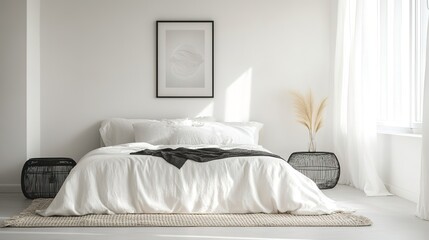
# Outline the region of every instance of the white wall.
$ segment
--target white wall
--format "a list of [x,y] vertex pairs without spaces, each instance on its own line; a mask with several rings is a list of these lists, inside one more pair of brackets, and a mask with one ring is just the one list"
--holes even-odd
[[[198,115],[213,115],[220,120],[254,120],[266,123],[261,140],[263,145],[286,158],[294,151],[307,150],[307,136],[305,129],[295,122],[287,93],[290,89],[305,90],[311,87],[318,97],[328,96],[332,100],[332,79],[330,75],[331,41],[331,0],[187,0],[105,1],[101,0],[85,1],[46,0],[41,2],[41,152],[43,156],[67,156],[78,159],[99,144],[98,128],[100,120],[112,117],[141,118],[165,118],[192,117]],[[155,20],[215,20],[215,99],[155,99]],[[331,111],[329,107],[325,128],[321,130],[317,143],[320,150],[332,150],[331,131]],[[246,96],[250,96],[250,101],[245,101]]]
[[0,3],[0,185],[0,190],[5,191],[10,190],[14,185],[20,181],[20,170],[26,159],[26,0],[2,0]]
[[380,144],[381,157],[377,163],[377,165],[380,176],[387,187],[392,193],[414,202],[418,200],[420,178],[421,156],[422,146],[421,137],[410,135],[408,136],[404,135],[400,135],[378,134],[378,140]]
[[26,88],[27,94],[26,98],[27,102],[27,158],[36,157],[40,157],[40,0],[28,0],[27,3],[27,78]]

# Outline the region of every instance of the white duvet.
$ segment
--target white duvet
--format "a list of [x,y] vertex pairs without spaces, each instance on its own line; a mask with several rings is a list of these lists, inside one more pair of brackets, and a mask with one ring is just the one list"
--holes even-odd
[[[41,216],[64,215],[109,214],[134,213],[261,213],[328,214],[345,210],[323,194],[312,181],[294,169],[284,160],[271,157],[237,157],[211,161],[206,163],[200,163],[189,160],[179,169],[160,158],[151,156],[128,154],[147,148],[152,149],[186,147],[192,148],[217,147],[212,145],[188,146],[181,145],[169,146],[155,146],[145,143],[133,143],[101,148],[92,151],[82,158],[70,173],[56,197],[47,209],[38,212]],[[257,150],[267,151],[260,146],[245,146],[241,145],[235,147]],[[221,148],[229,149],[234,147],[230,146]]]

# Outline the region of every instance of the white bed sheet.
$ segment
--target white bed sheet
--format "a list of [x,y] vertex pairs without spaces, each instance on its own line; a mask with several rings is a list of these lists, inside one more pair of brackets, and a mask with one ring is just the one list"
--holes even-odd
[[[82,158],[70,173],[56,197],[47,209],[38,212],[41,216],[102,214],[141,213],[281,213],[286,212],[296,214],[329,214],[341,211],[350,211],[325,196],[312,181],[294,169],[284,160],[271,157],[237,157],[211,161],[206,163],[200,163],[189,160],[179,169],[160,158],[151,156],[128,154],[143,149],[153,149],[185,147],[191,148],[214,147],[219,147],[211,145],[188,146],[182,145],[155,146],[145,143],[132,143],[115,146],[100,148],[90,152]],[[220,147],[226,150],[237,147],[247,149],[266,150],[260,146],[250,145]]]

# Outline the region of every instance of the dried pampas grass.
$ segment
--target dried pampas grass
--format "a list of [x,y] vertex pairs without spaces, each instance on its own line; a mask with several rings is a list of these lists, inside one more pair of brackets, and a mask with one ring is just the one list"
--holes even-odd
[[313,142],[315,134],[318,132],[323,125],[324,121],[323,115],[326,107],[327,102],[327,98],[324,98],[316,109],[314,109],[314,100],[312,92],[311,93],[311,89],[306,96],[298,92],[294,91],[290,92],[293,99],[297,121],[303,125],[307,128],[309,132],[310,142],[309,151],[315,151],[315,146]]

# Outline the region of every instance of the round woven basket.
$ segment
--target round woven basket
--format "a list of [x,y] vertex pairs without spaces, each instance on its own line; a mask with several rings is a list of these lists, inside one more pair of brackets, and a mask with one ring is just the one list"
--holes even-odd
[[314,181],[320,189],[330,189],[336,186],[338,182],[340,174],[340,166],[337,158],[335,154],[330,152],[295,152],[290,155],[288,162],[291,166],[306,176]]
[[55,157],[57,158],[34,158],[27,160],[23,167],[21,175],[21,189],[25,197],[30,199],[43,198],[51,198],[55,197],[72,168],[77,164],[73,159]]

